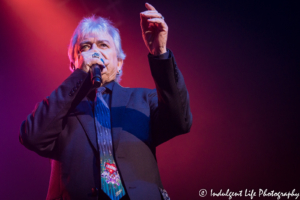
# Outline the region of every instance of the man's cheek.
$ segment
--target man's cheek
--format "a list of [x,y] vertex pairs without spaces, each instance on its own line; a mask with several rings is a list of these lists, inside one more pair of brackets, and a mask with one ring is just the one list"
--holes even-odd
[[80,68],[78,61],[78,59],[76,59],[74,64],[76,68]]
[[76,60],[75,61],[75,66],[78,68],[82,68],[83,62],[83,56],[79,54],[78,55],[78,56]]

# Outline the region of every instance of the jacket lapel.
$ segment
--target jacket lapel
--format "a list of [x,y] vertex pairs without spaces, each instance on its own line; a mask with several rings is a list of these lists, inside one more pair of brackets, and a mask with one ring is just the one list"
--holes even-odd
[[[131,93],[131,91],[121,86],[115,81],[112,91],[111,104],[111,122],[112,128],[111,130],[115,153],[120,139],[120,135],[122,128],[122,119],[125,112],[126,106],[129,100]],[[94,118],[93,109],[92,105],[89,103],[87,98],[85,97],[82,101],[76,108],[75,113],[85,132],[92,146],[97,150],[97,142],[96,135]]]
[[121,131],[123,126],[122,124],[122,120],[124,116],[125,112],[126,106],[129,100],[131,94],[131,90],[124,88],[121,86],[116,82],[115,81],[112,92],[111,107],[111,115],[112,127],[111,132],[112,130],[112,137],[114,145],[114,151],[116,152],[119,142],[121,135]]
[[98,147],[97,149],[96,135],[94,118],[93,109],[92,105],[91,105],[86,97],[81,101],[81,102],[76,108],[76,115],[79,121],[83,127],[91,145],[93,146],[96,151],[97,151]]

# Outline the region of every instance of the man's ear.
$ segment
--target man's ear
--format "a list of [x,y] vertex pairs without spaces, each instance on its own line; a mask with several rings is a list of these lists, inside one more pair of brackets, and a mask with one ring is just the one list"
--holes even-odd
[[118,70],[121,70],[123,65],[123,59],[118,58],[118,67],[117,65]]
[[73,71],[75,71],[76,68],[73,62],[70,62],[70,69]]
[[79,53],[75,54],[74,53],[74,58],[75,60],[73,64],[74,64],[74,70],[81,67],[81,61],[80,63],[81,59],[81,54]]

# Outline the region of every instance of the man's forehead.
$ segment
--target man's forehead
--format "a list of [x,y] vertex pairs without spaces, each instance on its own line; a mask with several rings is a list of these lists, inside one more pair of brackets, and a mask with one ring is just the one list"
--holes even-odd
[[79,43],[81,43],[85,41],[89,41],[94,40],[98,41],[99,40],[107,40],[111,42],[113,41],[112,37],[110,35],[107,31],[98,31],[96,32],[90,32],[82,35],[79,40]]

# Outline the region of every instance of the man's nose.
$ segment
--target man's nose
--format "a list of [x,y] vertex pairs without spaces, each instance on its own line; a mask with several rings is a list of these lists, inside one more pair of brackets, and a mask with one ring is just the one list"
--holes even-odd
[[96,52],[100,53],[100,50],[96,44],[97,43],[93,43],[92,46],[91,50],[94,52]]
[[100,57],[105,58],[105,55],[101,48],[98,47],[96,43],[93,43],[91,49],[89,49],[93,52],[101,54],[100,55]]

